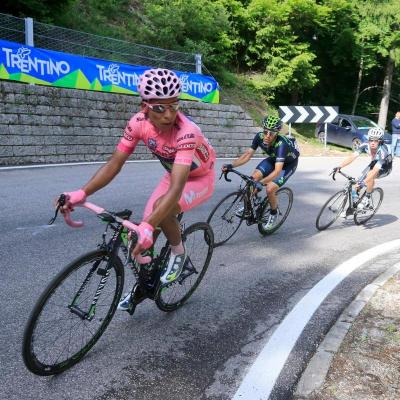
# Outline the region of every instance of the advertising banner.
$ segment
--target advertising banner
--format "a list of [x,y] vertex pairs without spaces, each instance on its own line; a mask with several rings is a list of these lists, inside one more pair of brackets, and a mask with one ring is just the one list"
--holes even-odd
[[[55,51],[46,50],[4,40],[0,40],[0,79],[9,80],[59,87],[138,95],[137,86],[139,77],[145,70],[151,67],[137,66],[88,57],[84,57]],[[183,92],[180,99],[215,103],[219,103],[219,86],[213,77],[198,74],[175,71],[183,83]]]

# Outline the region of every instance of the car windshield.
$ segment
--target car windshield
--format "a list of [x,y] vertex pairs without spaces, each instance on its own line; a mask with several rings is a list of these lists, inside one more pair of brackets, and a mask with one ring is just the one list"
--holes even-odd
[[359,129],[368,129],[372,127],[378,127],[378,125],[374,122],[366,118],[354,118],[352,120],[355,126]]

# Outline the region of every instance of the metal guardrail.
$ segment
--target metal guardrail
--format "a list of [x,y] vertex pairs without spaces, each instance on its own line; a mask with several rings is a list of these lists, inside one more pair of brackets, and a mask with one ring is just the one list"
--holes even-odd
[[188,72],[202,73],[202,62],[200,54],[187,53],[167,50],[149,46],[132,43],[125,41],[91,34],[34,21],[32,18],[20,18],[0,13],[0,39],[21,43],[46,49],[102,59],[130,64],[157,67],[163,67]]

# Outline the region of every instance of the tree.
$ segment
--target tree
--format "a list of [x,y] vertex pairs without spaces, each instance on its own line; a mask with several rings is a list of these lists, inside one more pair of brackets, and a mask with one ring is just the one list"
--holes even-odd
[[[364,72],[373,68],[383,69],[382,90],[382,94],[380,102],[378,125],[385,128],[391,94],[391,87],[396,64],[400,63],[400,51],[398,50],[400,43],[400,17],[398,11],[398,2],[393,0],[375,1],[377,0],[365,0],[357,3],[356,8],[360,19],[357,34],[360,51],[360,64],[357,88],[353,108],[353,113],[355,111],[359,96],[361,86],[361,82]],[[376,87],[379,85],[373,85],[372,87]]]

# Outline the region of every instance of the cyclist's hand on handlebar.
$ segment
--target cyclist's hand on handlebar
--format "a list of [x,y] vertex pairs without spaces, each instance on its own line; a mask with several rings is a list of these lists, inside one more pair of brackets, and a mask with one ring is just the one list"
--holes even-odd
[[[87,196],[84,190],[82,189],[76,191],[70,192],[64,192],[65,198],[65,204],[60,207],[60,212],[67,211],[73,211],[75,205],[81,204],[85,202]],[[58,201],[57,199],[57,204],[55,205],[58,205]]]
[[233,165],[230,163],[226,164],[223,164],[222,169],[223,172],[227,172],[233,169]]
[[332,171],[332,173],[336,173],[340,171],[341,169],[341,167],[334,167]]
[[153,226],[148,223],[144,221],[142,221],[138,226],[137,231],[138,237],[138,241],[133,251],[133,255],[135,256],[139,255],[142,251],[147,249],[151,247],[153,243],[153,234],[154,230]]

